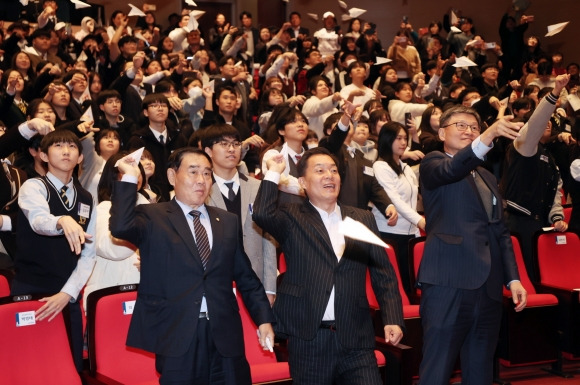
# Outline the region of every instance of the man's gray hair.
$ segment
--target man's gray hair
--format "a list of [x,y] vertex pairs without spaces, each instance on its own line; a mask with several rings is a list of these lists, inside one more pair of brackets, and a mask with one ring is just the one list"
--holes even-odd
[[440,127],[442,128],[448,125],[449,120],[456,114],[462,113],[463,114],[467,114],[471,115],[476,118],[479,127],[483,130],[483,124],[481,119],[478,113],[472,108],[461,105],[456,106],[452,107],[443,112],[440,118]]

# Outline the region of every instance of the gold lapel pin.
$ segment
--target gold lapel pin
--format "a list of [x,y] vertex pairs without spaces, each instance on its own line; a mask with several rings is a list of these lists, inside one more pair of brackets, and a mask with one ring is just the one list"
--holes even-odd
[[216,221],[220,222],[218,221],[220,221],[219,217],[216,217]]

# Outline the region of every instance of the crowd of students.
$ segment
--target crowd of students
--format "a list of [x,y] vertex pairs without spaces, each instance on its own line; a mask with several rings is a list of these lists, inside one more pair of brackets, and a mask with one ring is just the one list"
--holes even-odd
[[[576,141],[580,127],[573,99],[577,99],[580,65],[565,62],[562,53],[542,51],[539,37],[524,34],[531,19],[504,14],[499,27],[501,41],[490,45],[476,32],[476,20],[460,15],[452,26],[448,14],[416,32],[405,19],[389,47],[381,45],[376,24],[355,18],[343,29],[332,12],[323,14],[321,29],[313,33],[301,26],[301,14],[293,11],[283,26],[255,28],[250,12],[241,12],[238,21],[229,21],[219,13],[211,30],[199,31],[190,9],[170,16],[170,26],[164,29],[150,10],[133,25],[125,12],[114,10],[108,26],[101,26],[88,16],[77,33],[69,35],[66,24],[56,20],[56,1],[43,0],[37,27],[18,21],[0,30],[0,110],[1,202],[2,267],[13,268],[16,260],[16,292],[52,292],[45,311],[50,315],[75,302],[84,286],[85,294],[105,286],[139,282],[139,255],[134,246],[112,237],[107,229],[113,181],[120,179],[115,163],[130,151],[144,147],[138,205],[170,200],[173,192],[165,171],[170,153],[185,146],[210,148],[226,139],[223,150],[240,151],[238,170],[246,177],[259,179],[267,170],[267,160],[283,153],[287,163],[279,185],[282,202],[303,201],[305,194],[298,181],[297,164],[306,149],[321,145],[338,155],[342,180],[341,202],[364,208],[371,206],[382,237],[396,248],[400,265],[408,267],[406,243],[429,228],[421,214],[419,183],[421,159],[430,151],[443,151],[438,117],[453,105],[475,108],[483,120],[481,131],[498,119],[511,114],[514,120],[533,123],[542,113],[542,99],[552,98],[557,76],[567,76],[553,112],[548,111],[548,127],[513,143],[497,139],[485,163],[503,189],[509,228],[521,233],[525,262],[531,263],[531,236],[535,230],[551,225],[561,232],[568,228],[562,212],[562,194],[580,204],[580,148]],[[73,257],[81,253],[92,260],[84,266],[74,258],[64,267],[53,267],[50,258],[40,263],[32,250],[19,248],[32,233],[40,234],[40,246],[47,236],[76,235],[93,242],[78,243],[61,241],[54,253],[70,246]],[[236,132],[209,144],[205,138],[209,129],[223,123],[234,127]],[[454,65],[459,57],[466,56],[476,65],[464,67]],[[569,226],[579,231],[580,216],[575,209]],[[55,280],[34,281],[50,267]],[[355,113],[340,112],[346,103],[358,106]],[[408,272],[402,274],[404,288],[411,291]],[[35,180],[33,187],[19,189],[26,178]],[[276,289],[264,283],[272,303]],[[74,223],[59,223],[70,214]],[[267,258],[276,258],[273,246]],[[385,204],[384,193],[394,205]]]

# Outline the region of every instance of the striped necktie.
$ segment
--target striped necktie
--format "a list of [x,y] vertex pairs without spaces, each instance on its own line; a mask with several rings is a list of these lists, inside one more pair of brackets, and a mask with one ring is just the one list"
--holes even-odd
[[200,219],[201,212],[196,210],[192,210],[189,214],[193,216],[193,222],[196,241],[196,244],[204,270],[206,269],[206,266],[210,256],[210,246],[208,238],[207,233],[203,225],[201,224]]
[[65,185],[61,187],[60,192],[60,196],[63,203],[66,207],[66,208],[70,208],[70,204],[67,196],[66,193],[68,189],[69,188]]

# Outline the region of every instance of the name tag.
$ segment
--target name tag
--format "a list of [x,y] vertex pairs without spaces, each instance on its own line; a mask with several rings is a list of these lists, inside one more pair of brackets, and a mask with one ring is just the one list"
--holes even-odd
[[134,309],[136,300],[131,300],[133,301],[127,301],[123,302],[123,314],[125,315],[129,315],[133,314]]
[[26,311],[28,312],[24,312],[16,313],[16,326],[18,327],[34,325],[36,324],[35,319],[35,311]]
[[368,166],[364,166],[364,168],[363,173],[370,176],[374,176],[374,172],[373,168]]
[[563,245],[567,244],[567,240],[565,235],[557,235],[556,238],[556,244],[559,245]]
[[548,163],[549,161],[548,157],[545,155],[541,155],[540,157],[540,161],[541,160],[545,162]]
[[78,210],[78,215],[85,218],[89,218],[90,214],[90,206],[86,204],[82,203],[79,203]]

